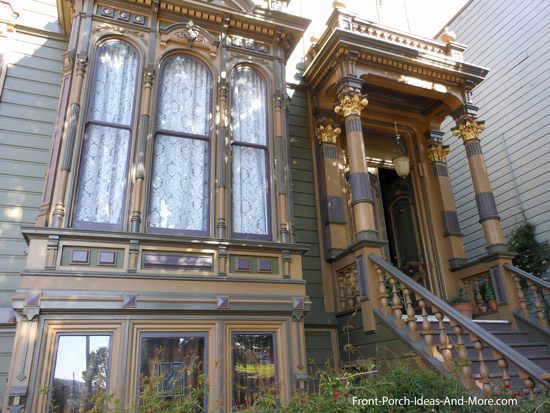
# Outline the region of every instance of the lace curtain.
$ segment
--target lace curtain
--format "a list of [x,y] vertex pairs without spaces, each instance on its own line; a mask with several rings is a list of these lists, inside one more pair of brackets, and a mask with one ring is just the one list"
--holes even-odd
[[240,67],[233,73],[232,92],[232,131],[233,135],[232,158],[232,233],[263,235],[269,235],[268,202],[267,160],[267,116],[266,103],[267,93],[265,80],[257,71],[248,67]]
[[88,115],[88,122],[83,145],[75,208],[74,221],[104,224],[122,224],[127,176],[133,110],[139,58],[137,52],[126,42],[116,40],[105,42],[98,48]]
[[[149,227],[154,228],[207,232],[208,224],[209,193],[208,189],[209,177],[209,139],[211,124],[211,109],[212,75],[204,65],[192,57],[183,55],[176,55],[168,59],[163,66],[161,77],[160,92],[158,107],[157,130],[163,131],[155,136],[153,166],[149,212]],[[199,136],[180,136],[183,134]]]

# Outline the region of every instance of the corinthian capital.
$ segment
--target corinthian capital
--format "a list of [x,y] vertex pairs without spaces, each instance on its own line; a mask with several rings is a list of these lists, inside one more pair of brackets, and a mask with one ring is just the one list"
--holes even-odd
[[356,94],[351,97],[347,95],[341,100],[339,105],[335,106],[334,110],[337,114],[341,114],[345,117],[352,115],[356,115],[360,116],[362,109],[367,106],[368,100],[364,96]]
[[482,121],[478,122],[474,120],[470,121],[466,121],[463,123],[459,124],[457,128],[453,132],[453,136],[460,136],[464,142],[474,139],[479,139],[479,135],[481,131],[485,130],[485,125]]
[[340,133],[341,133],[341,129],[339,127],[333,128],[332,125],[328,125],[325,127],[320,125],[317,129],[317,133],[320,144],[326,143],[330,143],[335,144]]
[[428,149],[428,156],[431,162],[446,162],[446,158],[450,151],[448,146],[444,145],[434,145]]

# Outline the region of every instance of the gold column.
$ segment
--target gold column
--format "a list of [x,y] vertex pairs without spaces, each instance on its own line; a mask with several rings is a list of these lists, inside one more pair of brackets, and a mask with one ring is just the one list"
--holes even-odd
[[281,242],[286,243],[289,241],[289,234],[286,180],[286,166],[285,162],[286,156],[284,133],[284,129],[283,104],[283,97],[281,93],[274,96],[274,127],[276,151],[276,169],[277,185],[278,221],[280,226],[279,233]]
[[143,184],[145,176],[145,156],[147,137],[149,126],[149,109],[150,105],[152,82],[153,84],[154,71],[152,67],[148,67],[145,72],[144,92],[140,117],[138,145],[138,149],[135,179],[132,198],[131,232],[139,232],[139,228],[142,221],[142,213],[141,208],[142,202]]
[[476,121],[474,116],[462,114],[458,119],[455,118],[457,125],[453,132],[455,136],[460,136],[463,140],[467,156],[474,189],[476,202],[480,219],[482,226],[488,253],[504,252],[506,250],[500,226],[500,219],[497,212],[493,194],[482,154],[479,137],[480,132],[484,130],[486,125],[481,121]]
[[217,144],[218,152],[217,172],[216,181],[216,202],[217,238],[226,238],[226,213],[227,209],[226,202],[226,175],[227,139],[227,118],[226,114],[228,90],[228,84],[224,79],[220,81],[218,90],[219,100],[219,109],[218,113],[219,117],[218,138]]
[[443,132],[435,130],[431,130],[426,133],[428,140],[428,157],[431,164],[441,208],[440,212],[443,229],[443,236],[445,237],[449,256],[450,267],[455,268],[467,262],[462,236],[459,225],[458,218],[452,185],[446,162],[447,155],[450,151],[447,145],[441,145]]
[[344,95],[339,104],[334,108],[335,112],[343,116],[345,120],[347,151],[349,159],[350,171],[350,178],[352,197],[352,202],[356,231],[356,240],[377,239],[378,235],[376,231],[373,198],[367,167],[360,114],[362,110],[368,103],[366,98],[358,94],[352,95]]
[[319,140],[322,171],[322,181],[324,196],[323,202],[326,212],[325,222],[324,223],[327,227],[328,258],[333,258],[343,251],[348,245],[346,234],[345,203],[346,205],[343,188],[343,171],[338,160],[337,138],[341,132],[341,128],[330,125],[324,126],[320,125],[317,129],[317,135]]

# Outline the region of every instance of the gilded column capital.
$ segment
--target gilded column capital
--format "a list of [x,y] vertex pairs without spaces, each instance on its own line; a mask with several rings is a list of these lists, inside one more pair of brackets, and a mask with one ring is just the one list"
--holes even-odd
[[368,100],[362,95],[356,94],[351,97],[347,95],[342,98],[339,104],[334,107],[334,111],[338,114],[341,114],[345,117],[352,115],[360,116],[362,110],[368,105]]
[[483,121],[478,122],[474,120],[467,120],[467,121],[458,125],[453,131],[453,136],[460,136],[464,142],[475,139],[479,139],[479,134],[485,129],[485,125]]
[[437,162],[446,162],[446,158],[450,151],[449,147],[446,145],[435,145],[429,148],[428,149],[428,156],[430,160],[432,163]]
[[325,127],[320,125],[317,129],[317,134],[320,144],[326,143],[330,143],[335,144],[337,140],[337,137],[341,134],[341,129],[338,127],[333,128],[332,125],[328,125]]

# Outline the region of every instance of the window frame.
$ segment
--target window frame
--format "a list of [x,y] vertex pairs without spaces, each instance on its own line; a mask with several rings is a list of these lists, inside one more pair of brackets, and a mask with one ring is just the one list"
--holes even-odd
[[[132,153],[137,129],[136,120],[140,96],[138,96],[141,84],[142,66],[142,54],[137,46],[128,39],[116,36],[108,36],[99,39],[93,47],[94,53],[92,69],[92,75],[88,87],[87,96],[85,97],[86,115],[82,129],[82,138],[80,142],[80,152],[77,162],[77,169],[76,178],[74,182],[74,192],[71,215],[72,219],[70,226],[74,228],[106,230],[123,230],[127,220],[126,214],[128,210],[128,205],[129,197],[128,190],[130,186],[131,164]],[[128,137],[129,143],[126,158],[126,176],[122,190],[123,195],[120,214],[120,222],[115,224],[103,223],[88,221],[81,221],[76,219],[76,207],[79,196],[79,190],[78,186],[81,178],[83,160],[86,155],[84,148],[88,138],[89,128],[92,125],[111,128],[119,130],[126,130],[130,133]],[[135,51],[137,56],[136,69],[136,74],[130,121],[130,125],[114,124],[107,122],[94,120],[90,120],[90,116],[92,97],[96,87],[97,71],[98,60],[100,48],[109,43],[123,42],[130,46]]]
[[[270,114],[272,113],[269,101],[270,85],[269,79],[264,72],[255,66],[250,64],[238,64],[231,69],[230,84],[230,98],[229,103],[230,107],[229,124],[232,131],[233,121],[233,101],[235,94],[233,86],[235,73],[240,70],[245,69],[250,69],[259,75],[265,84],[265,94],[264,98],[265,106],[266,125],[265,136],[265,145],[254,144],[234,140],[233,132],[229,143],[230,149],[230,158],[229,166],[231,179],[230,182],[230,198],[228,203],[229,213],[229,219],[231,231],[231,239],[273,241],[273,210],[271,190],[272,183],[270,178],[272,169],[271,158],[271,118]],[[265,150],[265,174],[266,186],[265,190],[266,198],[266,218],[267,234],[254,234],[234,231],[233,212],[233,203],[234,199],[233,188],[233,146]]]
[[[158,69],[159,75],[157,79],[156,86],[155,100],[151,114],[153,119],[152,137],[150,147],[150,158],[148,170],[148,181],[146,201],[146,232],[151,233],[160,234],[207,237],[211,235],[212,229],[211,221],[212,217],[213,194],[212,181],[213,174],[212,170],[213,160],[212,162],[214,131],[214,120],[215,116],[214,112],[216,93],[216,80],[214,68],[204,59],[200,56],[185,50],[177,49],[161,57]],[[178,229],[155,227],[151,227],[150,222],[150,213],[152,190],[152,179],[154,172],[154,166],[155,156],[154,149],[156,140],[159,135],[186,139],[203,141],[207,143],[207,152],[208,165],[206,165],[207,175],[207,190],[208,194],[207,201],[205,221],[205,231]],[[208,112],[210,114],[208,135],[200,135],[163,129],[159,129],[159,106],[161,95],[161,84],[163,76],[164,65],[172,58],[178,56],[185,56],[193,59],[203,65],[209,73],[212,86],[212,90],[210,94],[210,101]]]

